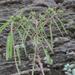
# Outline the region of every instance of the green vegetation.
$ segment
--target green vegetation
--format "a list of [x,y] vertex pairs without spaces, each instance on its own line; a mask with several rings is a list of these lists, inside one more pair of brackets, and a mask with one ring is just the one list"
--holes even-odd
[[[14,59],[12,58],[14,57],[16,63],[17,63],[16,61],[19,61],[19,64],[21,64],[21,55],[20,51],[21,53],[21,47],[25,53],[26,56],[29,56],[28,51],[26,48],[26,44],[25,43],[27,42],[27,38],[29,40],[31,40],[33,47],[34,61],[35,63],[35,59],[38,54],[39,56],[40,50],[41,49],[43,53],[44,51],[45,57],[46,55],[46,60],[50,65],[53,64],[53,61],[48,52],[49,51],[51,51],[51,53],[54,53],[53,48],[53,35],[52,28],[56,26],[60,32],[63,37],[63,34],[62,29],[67,35],[67,32],[65,28],[64,29],[64,25],[60,18],[58,16],[59,12],[61,15],[62,12],[60,12],[59,11],[58,15],[56,9],[50,8],[47,9],[49,10],[45,10],[47,11],[43,13],[45,14],[38,14],[37,16],[36,12],[31,12],[28,17],[27,17],[23,15],[21,14],[23,13],[18,14],[15,16],[10,17],[10,19],[0,27],[0,34],[5,28],[10,26],[10,31],[7,38],[7,42],[6,53],[6,60]],[[18,65],[16,64],[16,66],[19,73]],[[48,30],[48,34],[45,29],[47,28]],[[49,36],[50,36],[50,38],[46,37]],[[16,33],[17,35],[14,34]],[[14,38],[17,37],[19,38]],[[59,25],[60,23],[60,27]],[[16,41],[17,40],[19,41]]]

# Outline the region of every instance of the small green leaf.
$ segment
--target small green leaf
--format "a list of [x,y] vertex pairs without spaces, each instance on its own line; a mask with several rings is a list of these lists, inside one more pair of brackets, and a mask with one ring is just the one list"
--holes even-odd
[[17,55],[19,62],[19,66],[21,63],[20,52],[19,45],[16,49]]
[[44,49],[44,52],[46,56],[46,59],[47,63],[51,65],[52,63],[53,65],[53,60],[52,59],[48,53],[47,49]]
[[0,28],[0,33],[10,24],[7,22],[3,24]]
[[10,32],[7,38],[7,42],[6,51],[6,60],[12,59],[13,55],[13,34],[14,33]]

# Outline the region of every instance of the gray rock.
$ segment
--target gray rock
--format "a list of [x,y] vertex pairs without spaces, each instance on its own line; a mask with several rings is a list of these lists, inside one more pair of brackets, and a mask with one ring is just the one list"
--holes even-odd
[[59,3],[63,3],[65,1],[63,0],[53,0],[58,4]]
[[57,6],[54,0],[37,0],[39,1],[35,0],[32,2],[36,5],[45,5],[49,7],[53,7]]
[[[53,56],[53,58],[55,63],[63,63],[63,62],[69,62],[69,61],[72,62],[72,61],[75,61],[75,40],[70,40],[69,42],[63,43],[62,45],[59,46],[54,48],[55,55]],[[55,56],[55,57],[54,56]],[[58,60],[57,60],[58,59]],[[62,60],[61,59],[62,59]],[[60,62],[59,62],[60,61]]]
[[75,6],[75,0],[66,0],[63,2],[63,6],[66,8],[70,8],[68,9],[73,8],[74,10]]
[[70,38],[66,37],[56,37],[54,40],[54,44],[58,46],[65,43],[66,42],[70,41]]

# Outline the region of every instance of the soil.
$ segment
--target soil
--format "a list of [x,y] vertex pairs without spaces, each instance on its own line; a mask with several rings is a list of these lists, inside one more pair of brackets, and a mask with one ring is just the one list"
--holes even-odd
[[[25,9],[25,14],[29,14],[27,13],[30,12],[31,9],[35,10],[36,12],[41,13],[41,12],[46,10],[49,7],[56,7],[57,9],[61,8],[59,9],[63,9],[65,10],[65,14],[63,16],[66,21],[67,18],[68,22],[68,23],[65,24],[65,28],[67,29],[69,34],[67,35],[66,36],[64,32],[64,36],[62,37],[57,29],[54,29],[53,34],[54,32],[54,54],[51,55],[51,56],[53,60],[53,65],[49,65],[43,61],[42,62],[42,63],[44,67],[45,75],[65,75],[64,71],[63,70],[64,64],[69,63],[74,63],[75,61],[75,25],[74,27],[75,23],[75,0],[37,0],[39,1],[35,0],[0,0],[0,25],[1,27],[3,23],[7,21],[6,20],[11,16],[16,14],[15,13],[19,10],[23,8]],[[0,34],[0,75],[18,75],[15,65],[14,61],[7,61],[5,60],[6,44],[7,37],[10,30],[11,29],[7,28]],[[22,63],[20,66],[19,65],[21,72],[22,70],[21,75],[31,75],[32,67],[32,61],[26,57],[27,58],[22,59]],[[41,72],[39,66],[37,70],[35,68],[35,75],[41,75]],[[29,45],[27,45],[27,48],[30,48],[31,47],[30,43]],[[38,62],[36,62],[36,66],[38,66]],[[40,53],[41,56],[43,56],[43,53]],[[27,42],[31,43],[29,41]]]

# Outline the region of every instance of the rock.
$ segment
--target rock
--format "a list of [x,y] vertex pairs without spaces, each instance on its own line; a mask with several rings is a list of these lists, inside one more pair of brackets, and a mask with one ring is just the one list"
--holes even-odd
[[65,43],[65,42],[69,42],[71,40],[67,37],[56,37],[54,40],[54,45],[57,46],[58,46]]
[[64,64],[65,63],[56,63],[58,64],[53,64],[53,66],[51,67],[56,68],[62,68]]
[[20,0],[0,0],[0,5],[11,3],[20,3],[22,1]]
[[37,0],[39,1],[35,0],[33,2],[33,4],[38,5],[42,5],[40,6],[45,5],[49,7],[53,7],[57,6],[54,0]]
[[63,0],[53,0],[58,4],[59,3],[63,3],[65,1]]
[[33,3],[34,0],[19,0],[23,2],[20,2],[24,4],[24,5],[28,5]]
[[64,0],[64,2],[75,1],[75,0]]
[[[75,61],[75,40],[71,40],[67,42],[66,42],[61,45],[59,45],[59,46],[54,48],[54,53],[55,53],[53,57],[54,61],[54,63],[58,63],[69,62]],[[58,59],[58,60],[57,61],[57,59]],[[62,59],[62,60],[61,61],[61,59]]]
[[68,57],[63,53],[58,53],[56,54],[52,57],[53,59],[54,64],[60,63],[64,63],[66,61],[66,57]]
[[62,46],[56,47],[54,48],[54,52],[57,53],[62,53],[66,54],[67,48],[65,46],[61,45]]
[[68,9],[72,8],[73,10],[75,7],[75,0],[66,0],[63,2],[63,6]]

